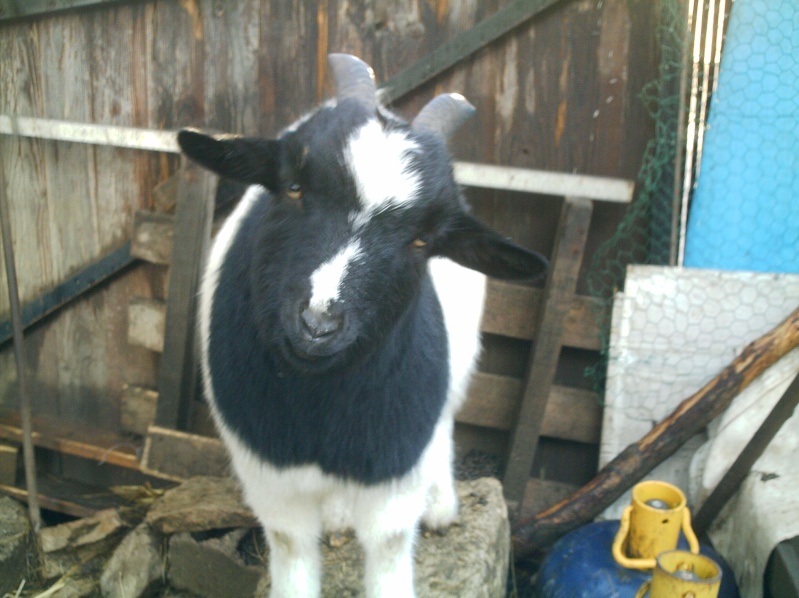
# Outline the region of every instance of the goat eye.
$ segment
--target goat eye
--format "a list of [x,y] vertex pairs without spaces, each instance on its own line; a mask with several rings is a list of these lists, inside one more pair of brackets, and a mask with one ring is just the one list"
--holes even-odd
[[416,248],[422,248],[426,246],[427,242],[422,239],[418,238],[412,242],[412,246]]
[[294,183],[287,189],[286,195],[289,199],[294,200],[300,200],[302,197],[302,188],[298,183]]

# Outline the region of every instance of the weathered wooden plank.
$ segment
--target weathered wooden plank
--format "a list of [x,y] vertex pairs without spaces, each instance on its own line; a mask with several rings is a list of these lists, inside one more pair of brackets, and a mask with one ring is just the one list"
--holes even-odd
[[120,403],[121,431],[138,434],[144,436],[147,431],[148,426],[152,425],[155,417],[158,393],[153,390],[130,385],[126,385]]
[[[137,444],[117,434],[91,426],[73,424],[60,419],[51,420],[41,417],[33,417],[33,439],[34,445],[61,453],[132,469],[139,469],[137,452],[139,448]],[[22,431],[17,414],[5,414],[0,417],[0,438],[18,443],[22,442]]]
[[125,2],[129,2],[131,0],[26,0],[22,3],[17,0],[0,0],[0,22],[17,18],[28,17],[55,13],[73,9],[82,8],[99,7],[105,5],[113,5]]
[[181,178],[176,208],[174,240],[171,259],[164,345],[158,378],[159,397],[156,420],[159,426],[175,429],[185,426],[188,413],[188,406],[196,393],[198,366],[195,350],[195,338],[197,293],[201,269],[207,252],[210,239],[216,177],[184,158],[181,170]]
[[[101,282],[116,274],[134,262],[134,258],[130,254],[130,244],[126,244],[71,276],[51,290],[27,302],[22,308],[22,318],[23,324],[26,328],[61,308]],[[9,320],[0,321],[0,346],[11,338],[11,324]]]
[[383,84],[387,103],[395,101],[478,50],[486,46],[541,12],[555,4],[560,0],[515,0],[510,5],[487,18],[472,28],[461,33]]
[[163,300],[135,297],[130,300],[128,311],[128,342],[133,345],[142,347],[157,352],[163,352],[164,346],[166,311],[166,304]]
[[[534,339],[543,295],[542,290],[504,282],[490,280],[481,327],[482,332],[526,340]],[[567,314],[564,326],[563,345],[590,350],[599,350],[600,346],[595,313],[601,308],[596,299],[576,295]],[[158,215],[155,219],[147,221],[146,226],[153,231],[152,237],[158,239],[154,247],[142,243],[136,251],[139,257],[155,263],[169,263],[168,254],[172,247],[161,243],[168,231],[172,231],[172,219],[167,215]],[[163,320],[165,303],[157,301],[138,302],[136,318],[145,318],[149,321]],[[137,333],[129,337],[130,341],[155,351],[161,351],[164,344],[147,341],[150,335],[140,338]]]
[[8,114],[0,114],[0,134],[85,144],[93,144],[124,148],[173,153],[180,153],[174,132],[140,128],[86,123],[52,119],[19,116]]
[[142,460],[142,471],[154,476],[178,481],[194,476],[200,475],[223,476],[229,474],[229,460],[226,450],[219,439],[206,437],[151,425],[148,430]]
[[[46,509],[79,518],[88,517],[101,510],[116,508],[129,504],[129,501],[114,493],[107,488],[98,486],[85,484],[50,474],[39,476],[37,483],[39,504]],[[12,484],[0,485],[0,492],[13,497],[23,502],[27,502],[29,497],[27,490],[16,486]]]
[[0,444],[0,485],[12,485],[16,482],[17,464],[19,453],[19,447],[4,444]]
[[166,265],[170,263],[173,244],[174,225],[175,219],[173,215],[149,211],[137,211],[134,217],[134,221],[131,245],[131,255],[154,264]]
[[531,169],[463,162],[455,162],[454,167],[455,180],[463,185],[557,196],[575,196],[602,201],[628,203],[632,200],[635,182],[622,179]]
[[[588,443],[598,443],[600,438],[602,410],[595,393],[588,391],[557,385],[553,385],[548,399],[541,426],[541,435],[549,437]],[[473,378],[466,401],[456,417],[457,422],[502,430],[509,430],[513,428],[523,392],[523,385],[521,379],[478,372]]]
[[[496,280],[489,280],[481,328],[483,332],[527,340],[533,339],[536,333],[544,291],[539,289]],[[584,296],[575,296],[567,312],[563,337],[563,344],[572,347],[593,350],[600,349],[599,332],[596,315],[601,312],[602,306],[598,300]]]
[[[212,48],[213,56],[206,60],[204,74],[205,93],[204,102],[206,115],[204,125],[217,130],[243,134],[252,134],[258,130],[259,87],[256,83],[259,78],[259,60],[260,18],[261,0],[240,0],[236,2],[216,3],[213,7],[213,16],[203,18],[203,40],[206,47]],[[305,73],[306,78],[312,73]]]
[[566,198],[563,205],[557,238],[545,289],[545,300],[524,386],[524,391],[515,429],[512,434],[508,460],[503,483],[506,498],[517,506],[521,503],[534,459],[539,436],[562,345],[563,330],[568,310],[573,299],[592,212],[592,201],[582,198]]

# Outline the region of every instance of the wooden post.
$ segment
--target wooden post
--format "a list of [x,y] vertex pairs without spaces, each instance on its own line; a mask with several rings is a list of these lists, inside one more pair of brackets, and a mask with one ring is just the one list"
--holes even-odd
[[5,178],[0,162],[0,234],[2,241],[13,332],[13,341],[18,380],[19,407],[23,431],[23,455],[26,486],[29,494],[28,503],[30,520],[34,533],[38,536],[42,524],[38,496],[35,456],[32,434],[32,415],[31,398],[27,388],[27,371],[24,346],[24,337],[12,237],[10,214],[10,205],[5,194]]
[[592,200],[579,197],[566,197],[563,204],[556,240],[544,293],[544,301],[524,384],[523,397],[512,438],[503,482],[505,497],[511,510],[515,510],[522,502],[534,459],[547,402],[553,383],[562,343],[565,321],[571,307],[574,297],[592,212]]
[[178,429],[185,426],[189,407],[194,396],[198,380],[198,362],[195,348],[196,308],[198,287],[202,268],[209,245],[214,203],[215,176],[183,157],[181,166],[175,220],[174,240],[169,279],[169,294],[166,310],[164,348],[159,369],[158,384],[159,396],[156,414],[156,424],[162,428]]

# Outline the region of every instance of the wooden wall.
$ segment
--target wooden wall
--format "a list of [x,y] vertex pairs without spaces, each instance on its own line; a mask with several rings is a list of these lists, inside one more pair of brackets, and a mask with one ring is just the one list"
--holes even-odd
[[[166,129],[189,125],[240,133],[274,134],[328,95],[325,55],[334,51],[355,53],[374,66],[378,81],[384,81],[511,2],[507,0],[251,0],[227,3],[209,0],[142,0],[0,22],[0,113],[107,124]],[[451,149],[458,160],[628,178],[634,178],[653,126],[637,96],[643,85],[656,77],[657,56],[655,34],[658,3],[647,0],[564,0],[401,99],[394,107],[410,117],[436,92],[461,91],[477,108],[477,114],[457,135]],[[176,159],[163,154],[0,136],[0,166],[11,203],[17,266],[24,303],[130,238],[134,212],[153,207],[153,188],[176,170]],[[115,431],[121,426],[119,401],[124,384],[155,387],[159,355],[127,343],[127,308],[131,297],[165,297],[165,269],[140,265],[129,269],[28,332],[27,353],[36,412]],[[468,195],[478,216],[519,242],[547,254],[551,251],[561,200],[503,192],[469,190]],[[541,448],[538,467],[578,483],[595,469],[593,447],[555,441]],[[489,373],[521,376],[530,343],[489,338],[482,368]],[[598,204],[594,212],[587,254],[613,232],[624,207]],[[0,352],[0,412],[16,409],[14,362],[8,344]],[[565,356],[559,377],[580,386],[583,366],[595,357],[575,349]],[[4,271],[0,277],[0,319],[8,318]],[[490,437],[479,430],[466,431],[464,438]],[[503,438],[494,433],[490,443],[501,450]]]

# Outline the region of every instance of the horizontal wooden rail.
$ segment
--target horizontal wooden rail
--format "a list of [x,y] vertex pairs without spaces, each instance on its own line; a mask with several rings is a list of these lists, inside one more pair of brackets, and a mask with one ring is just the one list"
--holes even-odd
[[[455,180],[462,185],[558,196],[577,196],[599,201],[618,202],[630,202],[633,196],[634,182],[623,179],[463,162],[454,162]],[[123,148],[172,153],[180,153],[175,131],[169,131],[76,122],[0,114],[0,134],[16,135],[41,139],[93,144]]]
[[558,196],[572,196],[601,201],[628,203],[633,199],[634,182],[623,179],[530,169],[463,162],[455,162],[454,167],[455,180],[462,185]]
[[[34,418],[33,427],[33,442],[36,446],[102,463],[138,470],[139,460],[137,452],[141,447],[141,442],[136,442],[117,434],[92,427],[75,425],[60,419],[52,420],[41,418]],[[17,414],[3,414],[0,418],[0,438],[18,443],[22,442],[22,431]]]
[[[541,289],[495,280],[489,280],[482,326],[482,332],[531,341],[535,334],[543,293]],[[135,216],[131,250],[131,255],[155,264],[168,265],[171,258],[174,217],[166,214],[140,211]],[[576,296],[573,301],[566,319],[564,335],[564,346],[599,351],[600,347],[596,314],[601,312],[601,303],[596,299],[584,296]],[[136,317],[153,316],[149,322],[163,321],[163,316],[150,312],[164,309],[161,303],[155,302],[141,302],[136,306],[137,316],[131,316],[130,326],[137,326]],[[163,343],[154,338],[144,343],[138,335],[138,330],[152,330],[152,326],[146,322],[137,328],[133,336],[138,339],[136,344],[152,348],[152,342],[157,346]]]

